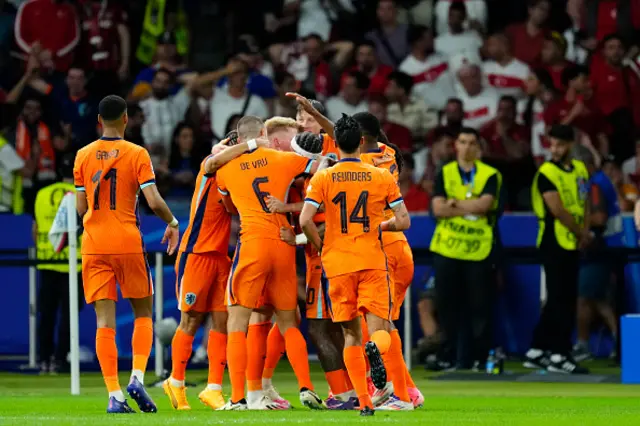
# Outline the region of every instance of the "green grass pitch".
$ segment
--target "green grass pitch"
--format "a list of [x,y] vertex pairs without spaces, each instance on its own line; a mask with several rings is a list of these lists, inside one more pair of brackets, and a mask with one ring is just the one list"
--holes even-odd
[[[0,373],[0,425],[69,425],[88,426],[133,424],[138,425],[184,425],[189,424],[266,425],[277,424],[338,425],[351,424],[444,425],[633,425],[640,424],[640,387],[608,384],[570,384],[428,381],[428,374],[419,368],[414,369],[413,376],[426,398],[424,407],[413,412],[377,412],[374,417],[360,418],[358,412],[310,411],[300,406],[298,399],[295,378],[284,361],[274,376],[275,385],[295,406],[294,410],[271,412],[214,412],[201,404],[196,396],[203,386],[188,389],[188,397],[193,409],[189,412],[174,412],[160,387],[150,391],[159,408],[158,414],[107,415],[105,411],[107,402],[106,393],[101,377],[95,373],[84,373],[81,377],[81,396],[69,396],[69,376],[36,376]],[[314,382],[319,392],[325,396],[327,387],[318,365],[313,363],[312,368]],[[206,371],[189,371],[186,379],[199,382],[206,380]],[[121,374],[121,384],[126,384],[128,374]],[[148,373],[147,382],[153,380],[153,373]]]

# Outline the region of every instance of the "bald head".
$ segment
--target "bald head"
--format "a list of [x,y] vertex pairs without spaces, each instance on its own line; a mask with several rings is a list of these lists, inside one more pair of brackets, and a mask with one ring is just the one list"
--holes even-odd
[[245,116],[239,120],[237,128],[239,142],[243,142],[260,137],[267,134],[266,133],[264,122],[260,118],[253,116]]

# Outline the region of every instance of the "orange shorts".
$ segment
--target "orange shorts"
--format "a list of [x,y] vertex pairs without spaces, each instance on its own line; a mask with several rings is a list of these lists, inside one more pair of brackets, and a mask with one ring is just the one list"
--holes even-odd
[[328,288],[328,281],[323,272],[320,255],[310,256],[306,254],[306,319],[332,319],[329,311]]
[[226,311],[225,298],[226,285],[230,269],[230,261],[228,256],[215,252],[199,254],[179,252],[176,262],[176,290],[179,310],[183,312],[194,311],[203,313],[217,311]]
[[413,280],[414,268],[413,257],[411,249],[409,245],[406,241],[398,240],[384,247],[384,249],[387,259],[387,263],[392,285],[392,296],[393,306],[391,319],[394,321],[399,319],[401,307],[405,297],[406,292]]
[[330,311],[334,322],[341,322],[350,321],[361,313],[369,312],[381,318],[388,320],[390,319],[392,307],[391,284],[388,274],[386,270],[373,270],[369,269],[336,276],[329,278],[329,285]]
[[297,283],[295,259],[295,247],[279,240],[261,239],[255,239],[247,241],[238,242],[232,264],[226,292],[228,306],[239,305],[247,308],[256,309],[262,304],[273,306],[276,310],[295,310],[297,306]]
[[88,304],[105,299],[118,301],[117,288],[118,284],[123,298],[132,299],[143,298],[153,295],[153,283],[150,269],[147,262],[146,254],[116,254],[82,255],[82,274],[85,299]]

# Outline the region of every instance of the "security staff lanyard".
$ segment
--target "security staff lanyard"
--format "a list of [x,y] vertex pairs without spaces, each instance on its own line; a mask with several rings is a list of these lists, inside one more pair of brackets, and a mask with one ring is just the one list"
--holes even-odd
[[466,197],[468,199],[472,198],[473,194],[473,190],[475,181],[476,168],[475,164],[471,170],[472,171],[466,172],[459,166],[459,170],[463,183],[463,185],[467,186],[467,190]]

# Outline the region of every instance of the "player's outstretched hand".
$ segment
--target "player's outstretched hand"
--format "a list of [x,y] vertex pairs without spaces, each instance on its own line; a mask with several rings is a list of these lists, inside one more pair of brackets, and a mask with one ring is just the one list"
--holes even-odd
[[297,93],[293,92],[287,92],[286,95],[288,97],[295,98],[295,99],[299,105],[300,104],[304,110],[308,113],[312,114],[316,111],[315,109],[309,100],[305,97]]
[[296,239],[295,234],[291,228],[289,227],[281,227],[280,230],[280,234],[281,240],[285,242],[290,245],[295,246],[296,244]]
[[177,248],[179,240],[179,232],[178,228],[175,228],[168,225],[166,228],[163,238],[161,242],[163,244],[167,241],[167,252],[169,255],[173,255]]
[[278,199],[272,196],[267,196],[266,199],[267,206],[269,209],[271,213],[285,213],[285,206],[287,205]]

